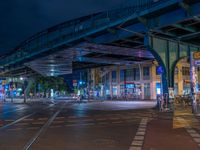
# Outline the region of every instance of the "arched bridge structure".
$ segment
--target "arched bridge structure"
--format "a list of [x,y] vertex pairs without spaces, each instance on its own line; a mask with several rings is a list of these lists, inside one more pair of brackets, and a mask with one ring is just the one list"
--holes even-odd
[[178,60],[183,57],[188,56],[191,51],[200,51],[199,41],[200,43],[200,0],[136,0],[135,3],[128,6],[117,9],[97,13],[65,22],[36,34],[23,42],[11,53],[0,60],[1,74],[2,76],[9,75],[10,72],[16,72],[17,69],[23,66],[30,68],[41,74],[49,76],[53,76],[71,73],[74,66],[80,67],[83,64],[126,64],[137,63],[143,61],[149,61],[156,59],[160,65],[164,68],[164,72],[162,76],[164,92],[168,94],[168,86],[173,87],[173,74],[175,65]]

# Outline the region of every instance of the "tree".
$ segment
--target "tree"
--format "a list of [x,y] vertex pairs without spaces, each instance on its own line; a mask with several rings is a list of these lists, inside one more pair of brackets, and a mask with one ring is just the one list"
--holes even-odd
[[60,77],[43,77],[41,76],[36,79],[36,84],[39,84],[41,88],[40,87],[39,92],[44,92],[45,95],[45,97],[48,92],[50,95],[50,90],[53,89],[56,91],[65,92],[63,91],[68,92],[69,88],[69,86],[65,83],[64,78]]

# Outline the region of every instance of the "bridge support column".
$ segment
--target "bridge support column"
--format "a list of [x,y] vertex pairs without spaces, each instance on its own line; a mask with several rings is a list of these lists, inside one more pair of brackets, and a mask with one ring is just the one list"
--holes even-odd
[[34,82],[33,83],[34,80],[29,78],[29,79],[24,81],[24,103],[26,103],[28,94],[29,94],[31,87],[32,86]]
[[157,61],[159,65],[163,67],[162,81],[163,89],[163,93],[168,93],[168,87],[174,88],[174,76],[175,68],[177,63],[181,58],[188,57],[190,53],[190,51],[196,51],[200,50],[200,48],[196,46],[187,44],[180,42],[162,38],[158,37],[151,36],[147,35],[146,37],[145,35],[144,43],[148,49],[150,51],[151,51]]

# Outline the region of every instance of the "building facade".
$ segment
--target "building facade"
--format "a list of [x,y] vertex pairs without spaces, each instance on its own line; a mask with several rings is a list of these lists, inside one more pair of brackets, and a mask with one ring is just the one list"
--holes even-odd
[[[150,62],[145,62],[138,64],[131,65],[125,66],[121,65],[115,66],[110,66],[92,69],[91,72],[91,80],[93,84],[91,85],[91,89],[95,89],[97,94],[99,91],[99,96],[104,97],[116,98],[139,99],[156,99],[157,95],[161,95],[162,91],[161,76],[158,72],[158,64],[155,60]],[[190,94],[190,65],[187,59],[181,59],[177,64],[174,73],[174,95],[185,95]],[[198,76],[200,76],[200,72],[198,70]]]
[[94,84],[92,86],[98,87],[99,95],[99,96],[106,97],[116,98],[139,99],[156,99],[157,94],[161,94],[161,88],[160,77],[161,76],[156,73],[157,62],[154,61],[152,62],[153,61],[139,64],[125,66],[121,65],[117,66],[111,66],[100,68],[92,69],[91,74],[92,79]]
[[181,59],[177,64],[175,69],[174,78],[175,83],[174,84],[174,94],[177,95],[181,95],[190,94],[190,65],[188,61],[187,63],[187,59]]

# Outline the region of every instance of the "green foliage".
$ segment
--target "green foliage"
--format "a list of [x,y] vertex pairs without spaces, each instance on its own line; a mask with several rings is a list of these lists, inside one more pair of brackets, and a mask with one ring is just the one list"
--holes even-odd
[[60,77],[38,77],[36,80],[36,84],[40,84],[40,92],[46,92],[51,90],[49,89],[54,89],[56,91],[61,91],[59,92],[65,91],[67,92],[69,88],[67,84],[65,83],[64,78]]

